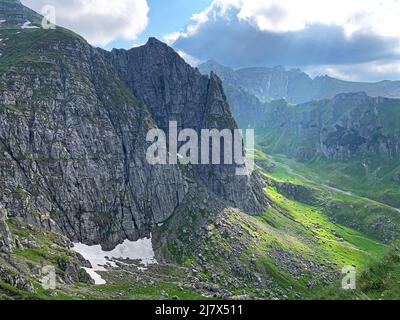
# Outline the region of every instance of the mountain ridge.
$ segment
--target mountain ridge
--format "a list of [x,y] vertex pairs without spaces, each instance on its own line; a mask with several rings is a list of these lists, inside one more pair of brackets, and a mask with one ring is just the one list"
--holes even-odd
[[[213,73],[208,76],[202,75],[185,62],[175,51],[164,43],[154,38],[150,38],[146,45],[128,50],[114,49],[110,53],[103,51],[106,56],[111,60],[118,73],[132,91],[132,93],[148,106],[151,114],[160,128],[167,132],[169,128],[169,121],[176,121],[179,129],[191,128],[195,130],[200,137],[202,129],[206,128],[222,130],[226,129],[232,130],[238,126],[232,115],[223,90],[222,84],[218,77]],[[266,204],[260,191],[254,191],[262,189],[255,180],[235,175],[236,166],[213,165],[201,166],[192,166],[203,182],[210,187],[212,191],[221,196],[233,205],[251,213],[256,213],[262,211],[262,206]],[[247,198],[249,194],[255,194],[251,198]]]
[[244,68],[236,70],[221,65],[214,61],[208,61],[198,66],[199,70],[204,73],[208,73],[212,70],[218,74],[227,86],[239,87],[246,90],[262,101],[284,99],[291,103],[298,104],[323,99],[332,98],[337,94],[363,91],[372,97],[379,96],[398,98],[400,97],[400,81],[391,81],[385,80],[378,82],[360,82],[344,81],[328,76],[318,76],[313,79],[308,75],[299,69],[286,70],[281,65],[273,68],[256,67],[252,68]]

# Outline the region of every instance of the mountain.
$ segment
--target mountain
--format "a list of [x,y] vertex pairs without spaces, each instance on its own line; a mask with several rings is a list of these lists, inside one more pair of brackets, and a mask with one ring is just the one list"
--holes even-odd
[[299,70],[285,71],[281,66],[272,69],[260,68],[249,68],[236,71],[211,61],[198,67],[204,72],[214,70],[223,80],[229,103],[240,127],[252,127],[257,129],[259,146],[270,155],[284,156],[300,162],[314,172],[314,177],[318,176],[320,182],[328,181],[330,185],[371,198],[396,207],[400,207],[398,187],[400,164],[399,160],[400,100],[395,98],[398,94],[398,82],[384,81],[377,83],[363,83],[347,82],[327,77],[318,77],[313,80]]
[[270,103],[266,109],[265,118],[265,126],[276,136],[265,142],[277,152],[287,154],[306,161],[322,155],[327,159],[344,161],[357,157],[381,157],[382,159],[393,160],[398,158],[400,153],[399,139],[400,135],[400,99],[376,98],[369,97],[364,93],[343,93],[330,100],[322,100],[299,105],[291,105],[282,100]]
[[[338,279],[343,264],[362,268],[381,257],[399,233],[398,211],[394,208],[353,195],[346,196],[322,184],[316,185],[287,174],[285,180],[270,173],[270,160],[260,150],[256,150],[260,166],[252,176],[236,176],[234,165],[150,165],[146,158],[148,130],[156,128],[167,130],[169,121],[176,120],[180,128],[234,130],[237,126],[226,97],[222,82],[216,74],[204,75],[191,67],[171,48],[153,37],[143,46],[126,50],[105,51],[91,46],[82,37],[61,27],[47,31],[40,27],[41,17],[15,1],[1,1],[1,13],[6,19],[0,25],[1,44],[0,71],[0,299],[202,299],[206,297],[218,299],[305,299],[309,293]],[[57,288],[47,289],[43,287],[44,266],[54,267]],[[266,114],[276,112],[263,102]]]
[[225,66],[221,65],[214,61],[209,61],[198,66],[199,70],[206,75],[213,70],[221,79],[226,92],[228,101],[237,122],[241,128],[254,127],[258,128],[266,126],[264,121],[266,108],[265,104],[274,100],[279,100],[283,99],[292,104],[301,104],[313,101],[328,99],[332,99],[337,95],[343,93],[365,92],[368,96],[377,97],[400,98],[400,81],[383,81],[376,83],[367,83],[343,81],[327,76],[323,76],[312,79],[305,73],[298,69],[286,70],[280,66],[272,68],[264,68],[258,67],[235,70]]
[[341,93],[364,92],[368,95],[374,97],[382,96],[392,98],[400,98],[400,81],[383,81],[375,83],[351,82],[337,79],[327,76],[320,76],[313,79],[299,69],[286,70],[281,66],[270,68],[263,68],[259,67],[234,70],[228,67],[223,66],[213,61],[209,61],[198,66],[199,70],[203,73],[208,73],[213,70],[222,80],[226,86],[244,89],[248,92],[254,95],[262,101],[284,99],[293,104],[300,104],[314,100],[329,99]]
[[[26,224],[32,229],[62,235],[64,240],[60,246],[67,250],[71,241],[89,244],[101,244],[104,249],[111,249],[128,238],[132,241],[149,236],[154,227],[166,221],[195,189],[204,189],[203,194],[210,194],[226,207],[233,206],[244,210],[251,214],[262,212],[267,201],[262,189],[262,183],[252,178],[235,176],[236,165],[221,165],[183,168],[177,165],[153,166],[146,161],[146,133],[157,126],[165,129],[169,120],[178,120],[180,127],[197,129],[217,128],[236,129],[236,124],[231,114],[219,79],[213,74],[205,77],[189,66],[169,47],[152,37],[145,46],[127,51],[120,50],[109,53],[92,47],[82,38],[66,29],[45,30],[40,27],[41,17],[16,1],[1,2],[1,31],[0,130],[0,153],[1,180],[0,184],[1,222],[0,247],[3,252],[18,250],[39,249],[39,240],[31,238],[25,246],[13,228],[12,221],[18,221],[17,226]],[[69,252],[68,257],[77,261],[74,268],[82,262]]]
[[313,180],[317,177],[320,182],[326,182],[335,187],[373,199],[398,208],[400,207],[399,197],[400,151],[399,139],[400,135],[400,99],[378,98],[370,97],[363,93],[338,94],[334,99],[316,101],[299,105],[291,105],[283,100],[271,102],[265,106],[266,110],[263,114],[264,126],[259,129],[258,143],[268,154],[280,154],[302,163],[303,169],[308,168],[313,174]]
[[[171,48],[154,38],[150,38],[147,45],[127,51],[123,50],[114,50],[110,53],[105,52],[106,57],[113,63],[117,72],[136,97],[145,103],[156,122],[158,127],[167,132],[169,121],[176,121],[179,129],[191,128],[195,130],[200,137],[202,129],[234,130],[237,126],[229,107],[220,79],[213,73],[206,77],[191,67]],[[200,165],[192,168],[197,172],[198,176],[208,188],[228,201],[235,207],[240,208],[247,212],[254,213],[262,212],[265,204],[262,193],[262,187],[258,185],[256,179],[250,180],[246,177],[235,176],[236,167],[232,165]]]

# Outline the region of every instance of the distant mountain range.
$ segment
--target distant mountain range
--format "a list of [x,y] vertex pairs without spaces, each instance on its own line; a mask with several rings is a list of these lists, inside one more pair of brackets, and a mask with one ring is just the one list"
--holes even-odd
[[[311,159],[319,153],[330,159],[345,159],[356,154],[382,155],[391,159],[400,153],[398,141],[400,122],[400,100],[392,98],[400,95],[400,82],[386,81],[375,83],[364,83],[348,82],[328,77],[318,77],[313,80],[306,74],[298,69],[287,71],[282,67],[269,68],[251,68],[234,70],[210,61],[198,67],[203,73],[214,72],[223,80],[228,99],[237,120],[243,126],[252,126],[259,128],[274,129],[273,139],[269,139],[269,144],[286,145],[280,152],[293,155],[302,159]],[[333,140],[337,141],[331,147],[324,144]],[[299,150],[299,146],[307,145],[307,148]],[[287,139],[282,139],[283,134]]]
[[273,68],[266,68],[258,67],[235,70],[220,64],[214,61],[209,61],[198,66],[199,70],[203,73],[208,74],[213,71],[221,78],[227,87],[231,86],[242,89],[255,96],[262,101],[269,100],[285,99],[290,103],[298,104],[308,102],[314,100],[329,99],[341,93],[363,92],[372,97],[383,96],[381,97],[400,98],[400,81],[384,81],[373,83],[344,81],[327,76],[320,76],[313,79],[308,75],[299,69],[286,70],[281,65]]
[[345,93],[336,95],[333,99],[326,99],[293,106],[281,99],[267,104],[263,116],[265,123],[265,127],[268,132],[264,144],[269,147],[271,151],[288,155],[301,160],[311,160],[317,156],[321,155],[330,160],[346,161],[351,158],[359,156],[390,159],[397,160],[400,153],[400,100],[380,97],[376,98],[370,97],[363,93]]
[[283,155],[301,162],[307,166],[311,166],[313,171],[327,172],[334,169],[329,181],[333,186],[355,190],[361,194],[395,206],[400,207],[399,197],[400,165],[400,99],[394,98],[400,96],[400,81],[384,81],[376,83],[364,83],[348,82],[325,76],[312,79],[300,70],[287,71],[281,67],[271,68],[251,68],[234,71],[215,62],[210,61],[198,67],[202,73],[213,71],[223,79],[224,87],[231,108],[240,127],[254,127],[258,133],[258,144],[267,154]]

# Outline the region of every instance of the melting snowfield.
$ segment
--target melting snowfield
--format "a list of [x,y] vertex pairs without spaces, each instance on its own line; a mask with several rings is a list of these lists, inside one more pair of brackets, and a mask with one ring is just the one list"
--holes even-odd
[[92,264],[92,268],[84,268],[95,282],[96,285],[106,284],[106,282],[96,271],[107,271],[105,267],[106,266],[116,267],[116,265],[111,259],[123,259],[140,260],[142,264],[146,266],[157,263],[152,245],[151,237],[148,239],[141,239],[134,242],[127,240],[125,240],[123,244],[118,245],[113,251],[103,251],[100,245],[90,246],[80,243],[74,243],[73,250],[81,255]]

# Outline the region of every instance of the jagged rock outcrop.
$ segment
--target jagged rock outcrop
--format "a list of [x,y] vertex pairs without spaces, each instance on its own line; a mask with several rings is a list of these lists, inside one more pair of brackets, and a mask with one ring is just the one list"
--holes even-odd
[[[185,181],[180,170],[175,166],[162,167],[149,165],[145,158],[147,132],[154,124],[145,106],[135,99],[113,71],[110,65],[98,52],[79,37],[61,28],[48,31],[37,29],[23,31],[16,35],[12,42],[28,43],[29,51],[24,52],[10,44],[4,54],[0,82],[0,199],[9,217],[19,217],[31,223],[57,231],[61,231],[74,241],[81,241],[89,244],[102,243],[105,248],[110,248],[127,238],[133,240],[148,234],[154,224],[162,222],[170,216],[185,196]],[[25,54],[38,62],[25,64]],[[57,225],[50,223],[50,217]],[[34,42],[29,40],[35,35]]]
[[284,99],[291,103],[297,104],[309,102],[313,100],[330,99],[341,93],[366,92],[369,96],[376,97],[380,96],[394,98],[400,98],[400,81],[383,81],[375,83],[368,83],[344,81],[327,76],[320,76],[313,79],[308,75],[299,69],[286,70],[281,66],[270,68],[255,67],[236,70],[221,65],[214,61],[209,61],[199,66],[200,71],[207,74],[212,71],[216,72],[224,81],[224,85],[236,88],[241,88],[263,100],[267,99],[274,100]]
[[[134,95],[148,106],[151,114],[159,127],[168,132],[169,121],[177,121],[179,129],[193,129],[197,131],[200,137],[201,129],[235,129],[237,126],[231,112],[220,80],[212,71],[209,77],[200,74],[200,72],[189,65],[171,48],[154,38],[150,38],[146,45],[128,50],[114,50],[110,53],[104,53],[112,62],[120,76],[129,87]],[[261,186],[255,180],[248,177],[240,177],[235,175],[236,166],[232,165],[201,165],[193,167],[200,178],[209,189],[222,197],[234,206],[242,209],[250,213],[262,212],[265,201]]]
[[[178,127],[198,129],[208,128],[210,124],[209,118],[212,114],[207,109],[208,97],[213,94],[211,90],[218,90],[215,75],[210,78],[202,75],[184,62],[174,50],[163,43],[151,37],[146,45],[128,50],[113,50],[109,55],[121,77],[128,85],[135,96],[146,104],[159,127],[167,131],[169,122],[173,120],[178,121]],[[215,91],[215,97],[210,97],[210,103],[220,98],[220,111],[215,107],[215,111],[226,117],[226,122],[230,127],[234,127],[235,123],[229,111],[224,104],[222,92],[218,98]]]
[[0,252],[10,252],[10,251],[13,247],[13,240],[8,226],[6,222],[7,218],[7,215],[5,210],[1,204],[0,205]]
[[4,268],[1,264],[0,267],[0,278],[8,284],[15,288],[32,293],[36,292],[33,286],[31,282],[30,282],[25,278],[23,276],[12,270]]

